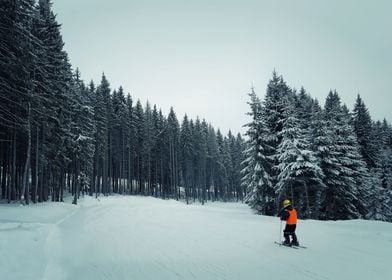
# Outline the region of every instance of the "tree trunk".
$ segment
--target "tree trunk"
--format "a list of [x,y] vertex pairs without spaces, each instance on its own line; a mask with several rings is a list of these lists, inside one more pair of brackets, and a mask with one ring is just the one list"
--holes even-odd
[[27,126],[28,139],[27,150],[23,176],[23,184],[21,194],[21,203],[24,204],[24,199],[25,201],[28,206],[29,202],[29,174],[30,166],[31,146],[31,126],[30,113],[31,111],[30,106],[30,102],[28,105],[28,128]]
[[74,187],[74,198],[72,203],[76,205],[77,205],[77,201],[79,194],[79,187],[80,183],[79,172],[79,165],[78,161],[76,161],[75,166],[75,177],[74,182],[75,180]]
[[129,147],[128,152],[128,170],[127,183],[128,193],[130,194],[132,193],[131,182],[131,147]]
[[39,163],[39,148],[38,150],[39,144],[39,128],[37,123],[36,131],[35,156],[35,162],[34,181],[34,185],[32,193],[32,197],[33,203],[36,203],[37,201],[38,181],[38,175],[39,167],[38,169]]
[[8,166],[8,161],[7,163],[8,155],[7,150],[9,149],[6,142],[3,142],[3,153],[2,172],[2,178],[1,182],[2,194],[2,199],[4,199],[6,198],[7,180],[8,172],[7,174]]
[[62,171],[60,177],[60,183],[59,181],[60,185],[60,202],[64,202],[63,195],[64,190],[65,186],[65,178],[66,174],[65,171]]
[[40,163],[38,166],[38,170],[39,182],[38,186],[39,190],[38,189],[39,198],[38,200],[39,202],[46,201],[45,193],[44,189],[46,189],[46,187],[44,181],[44,163],[43,159],[44,155],[45,135],[45,126],[43,122],[42,125],[42,141],[40,142],[41,148],[41,152],[40,157],[39,159]]
[[309,198],[308,187],[305,181],[304,184],[305,189],[306,203],[307,211],[306,215],[308,219],[311,215],[311,212]]
[[14,129],[13,136],[12,155],[12,159],[11,178],[11,190],[9,191],[8,202],[9,203],[13,200],[15,199],[16,191],[16,149],[16,129]]

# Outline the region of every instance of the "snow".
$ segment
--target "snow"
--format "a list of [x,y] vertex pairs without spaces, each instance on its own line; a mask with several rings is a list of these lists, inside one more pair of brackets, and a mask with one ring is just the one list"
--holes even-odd
[[392,254],[392,224],[388,223],[361,220],[329,222],[309,220],[299,220],[297,232],[300,242],[309,248],[297,250],[276,245],[280,224],[278,218],[255,215],[245,204],[231,203],[209,203],[203,206],[198,204],[189,205],[171,200],[162,200],[149,197],[131,197],[113,196],[97,200],[89,197],[79,200],[78,207],[68,203],[48,203],[26,206],[0,204],[0,279],[41,279],[45,280],[68,279],[207,279],[357,279],[392,279],[392,268],[390,261]]

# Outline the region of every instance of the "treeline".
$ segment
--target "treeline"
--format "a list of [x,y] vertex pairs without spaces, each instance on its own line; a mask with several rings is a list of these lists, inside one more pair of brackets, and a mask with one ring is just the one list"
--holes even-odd
[[92,81],[88,86],[81,79],[79,71],[73,71],[64,50],[60,27],[51,9],[50,0],[2,0],[0,8],[0,177],[1,197],[9,202],[19,200],[24,203],[48,201],[63,201],[65,193],[72,193],[74,204],[82,192],[91,195],[130,194],[151,195],[164,198],[184,199],[188,202],[196,199],[203,203],[207,200],[243,200],[244,192],[240,182],[240,163],[242,159],[243,140],[240,135],[234,136],[230,133],[225,137],[202,119],[190,120],[186,115],[180,124],[172,108],[167,117],[155,106],[151,107],[149,102],[143,107],[140,101],[134,102],[129,94],[125,94],[122,88],[111,91],[109,83],[104,75],[99,85],[95,86]]
[[242,183],[247,189],[246,201],[260,214],[275,215],[283,199],[290,198],[303,218],[328,219],[349,219],[360,218],[392,221],[392,127],[387,121],[373,121],[363,100],[358,96],[352,112],[342,103],[336,90],[329,92],[323,109],[303,88],[298,92],[287,85],[283,78],[274,72],[263,100],[258,97],[253,89],[250,95],[250,115],[253,119],[247,126],[247,137]]

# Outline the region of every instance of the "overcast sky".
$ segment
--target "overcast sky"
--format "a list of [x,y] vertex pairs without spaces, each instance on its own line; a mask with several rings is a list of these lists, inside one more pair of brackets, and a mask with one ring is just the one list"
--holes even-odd
[[130,92],[134,100],[140,99],[144,105],[147,100],[161,108],[166,115],[172,105],[180,121],[185,113],[194,118],[204,118],[225,133],[230,129],[235,133],[246,131],[242,127],[248,120],[246,114],[249,89],[253,83],[258,94],[263,97],[272,72],[275,68],[293,88],[303,87],[323,104],[329,89],[337,89],[347,107],[352,108],[357,94],[361,95],[375,119],[392,121],[392,93],[390,82],[392,71],[392,0],[365,1],[351,0],[306,1],[220,0],[109,0],[54,0],[53,8],[62,27],[63,39],[73,67],[79,67],[83,78],[87,83],[92,79],[98,84],[104,71],[113,89],[122,85],[126,92]]

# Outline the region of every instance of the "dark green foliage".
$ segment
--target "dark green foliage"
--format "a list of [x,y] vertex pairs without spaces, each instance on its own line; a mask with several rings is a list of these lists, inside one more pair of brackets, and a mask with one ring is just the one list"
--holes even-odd
[[56,18],[51,9],[51,2],[47,0],[3,0],[0,6],[0,177],[1,197],[10,201],[19,200],[23,203],[52,200],[62,202],[66,193],[72,194],[75,205],[81,194],[108,195],[112,193],[152,195],[166,198],[185,199],[189,202],[197,200],[203,203],[210,199],[232,200],[243,196],[239,182],[240,174],[233,169],[239,164],[242,141],[240,135],[235,142],[231,134],[227,138],[220,135],[217,145],[214,129],[204,121],[185,119],[181,128],[173,108],[166,117],[154,104],[153,109],[148,102],[144,108],[139,100],[135,105],[130,95],[126,95],[122,87],[112,91],[105,74],[97,86],[92,82],[86,87],[78,69],[73,73],[70,65]]
[[[248,139],[244,155],[242,185],[248,189],[247,200],[250,206],[260,213],[274,215],[275,211],[267,211],[270,202],[275,202],[278,209],[283,199],[290,198],[302,217],[308,217],[322,219],[343,219],[366,218],[392,221],[391,165],[390,126],[386,121],[373,123],[363,102],[358,95],[353,114],[351,114],[347,106],[341,104],[337,91],[331,91],[326,100],[324,110],[319,106],[317,101],[312,99],[302,87],[299,93],[287,86],[283,79],[274,72],[271,80],[268,85],[265,98],[262,103],[252,90],[250,106],[252,122],[246,126]],[[274,190],[267,199],[266,191],[270,184]]]

